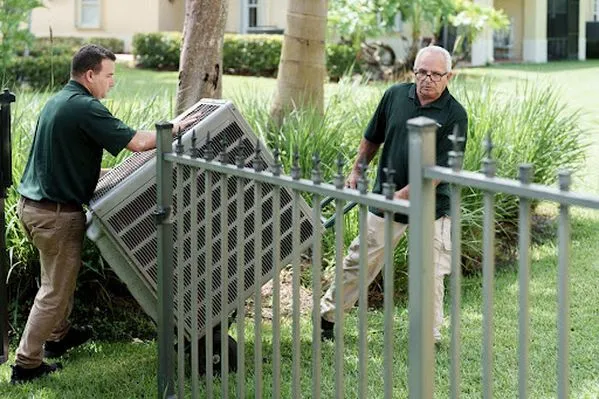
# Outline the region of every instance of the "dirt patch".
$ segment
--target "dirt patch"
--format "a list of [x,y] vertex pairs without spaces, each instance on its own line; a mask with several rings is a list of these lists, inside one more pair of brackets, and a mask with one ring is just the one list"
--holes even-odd
[[[280,274],[280,313],[281,317],[291,317],[293,313],[293,273],[290,266],[282,270]],[[273,279],[261,287],[262,313],[263,320],[273,320]],[[301,316],[307,316],[311,314],[313,301],[312,298],[312,292],[300,284],[300,292],[299,296],[300,312]],[[254,303],[253,297],[247,300],[246,309],[246,315],[251,318],[254,314]]]

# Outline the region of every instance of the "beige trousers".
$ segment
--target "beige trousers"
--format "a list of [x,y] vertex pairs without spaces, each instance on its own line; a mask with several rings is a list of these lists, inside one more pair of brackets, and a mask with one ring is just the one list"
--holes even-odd
[[66,334],[70,326],[68,319],[73,307],[73,296],[76,284],[76,280],[81,263],[81,256],[85,225],[85,216],[83,212],[64,212],[59,207],[54,211],[37,208],[24,204],[22,198],[18,205],[17,212],[26,233],[39,252],[41,269],[41,284],[34,301],[16,355],[16,364],[25,368],[35,368],[41,364],[43,357],[43,345],[47,340],[54,341],[62,339]]
[[[444,276],[451,272],[451,241],[450,237],[451,223],[449,217],[443,217],[435,220],[433,247],[433,259],[435,271],[433,299],[434,314],[433,335],[436,342],[441,339],[440,329],[444,320],[443,308],[444,286]],[[367,224],[368,224],[366,241],[367,245],[367,281],[369,286],[381,270],[384,262],[384,219],[368,212]],[[345,311],[351,309],[357,301],[359,293],[358,281],[359,275],[359,260],[360,244],[359,237],[356,237],[350,245],[348,253],[343,262],[343,307]],[[334,281],[321,300],[321,317],[333,323],[334,319],[336,290]],[[392,240],[394,248],[409,225],[393,222]]]

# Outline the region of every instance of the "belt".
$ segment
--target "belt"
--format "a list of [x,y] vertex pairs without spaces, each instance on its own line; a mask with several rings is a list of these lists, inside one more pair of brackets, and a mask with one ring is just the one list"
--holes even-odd
[[22,196],[25,205],[26,205],[40,209],[51,211],[77,212],[82,212],[83,209],[81,205],[73,203],[59,203],[45,199],[37,200],[33,200]]

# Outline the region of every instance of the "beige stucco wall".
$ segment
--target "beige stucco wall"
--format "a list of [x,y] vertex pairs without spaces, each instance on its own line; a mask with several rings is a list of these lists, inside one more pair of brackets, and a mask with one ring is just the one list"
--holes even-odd
[[[37,36],[49,36],[49,29],[51,25],[54,36],[91,37],[95,36],[120,38],[125,40],[126,48],[129,49],[133,34],[137,32],[148,32],[159,31],[159,8],[156,2],[165,0],[101,0],[101,25],[99,29],[77,28],[78,18],[78,0],[43,0],[46,7],[33,10],[31,21],[31,32]],[[174,0],[182,2],[184,0]]]
[[159,4],[159,16],[158,31],[178,31],[182,32],[184,23],[185,13],[185,0],[158,0]]
[[267,25],[278,27],[276,28],[286,29],[287,25],[287,20],[286,16],[288,5],[288,0],[266,0],[268,3],[267,14],[266,12]]
[[495,0],[495,5],[493,6],[497,9],[502,9],[512,22],[513,41],[512,58],[518,60],[522,60],[522,47],[524,26],[523,11],[523,2],[520,0]]
[[240,8],[241,0],[228,0],[228,14],[227,21],[225,27],[225,32],[230,33],[239,33],[240,25],[240,17],[241,19]]

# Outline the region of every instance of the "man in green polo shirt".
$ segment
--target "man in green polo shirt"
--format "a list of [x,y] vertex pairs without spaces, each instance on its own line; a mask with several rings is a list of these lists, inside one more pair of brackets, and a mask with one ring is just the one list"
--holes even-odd
[[[116,156],[124,148],[136,152],[156,148],[156,133],[152,131],[136,131],[112,115],[100,101],[114,85],[115,54],[99,46],[87,44],[74,55],[71,68],[71,79],[65,87],[48,101],[39,117],[31,150],[18,191],[21,195],[17,212],[26,233],[39,251],[41,268],[41,284],[34,301],[17,352],[11,378],[12,383],[25,382],[53,372],[61,367],[59,363],[49,364],[43,361],[43,357],[59,357],[68,350],[87,341],[91,335],[90,330],[71,327],[68,318],[72,309],[76,279],[81,263],[81,253],[85,227],[85,217],[82,206],[90,201],[100,175],[103,149]],[[177,131],[195,122],[194,117],[178,123],[173,130]]]
[[[416,57],[414,71],[417,83],[406,83],[394,85],[386,91],[369,124],[359,146],[357,159],[346,183],[347,187],[356,188],[360,173],[360,160],[371,161],[384,142],[373,193],[382,193],[382,182],[386,181],[385,167],[395,170],[394,181],[397,188],[394,197],[398,199],[409,199],[409,177],[408,167],[409,149],[407,123],[409,119],[422,116],[437,121],[436,155],[437,165],[448,166],[448,153],[451,149],[450,135],[456,125],[462,134],[466,137],[468,120],[466,111],[448,91],[447,86],[452,76],[450,54],[443,48],[436,46],[422,48]],[[436,215],[433,259],[435,266],[434,303],[434,325],[433,336],[437,343],[441,338],[440,329],[443,319],[444,276],[450,273],[451,253],[449,206],[449,188],[447,184],[436,182]],[[367,250],[367,276],[369,285],[382,268],[384,252],[384,221],[382,213],[375,209],[371,209],[367,219],[368,227],[366,240]],[[343,264],[343,306],[345,310],[353,307],[358,298],[359,252],[359,237],[351,243]],[[323,339],[334,339],[334,321],[336,289],[333,283],[321,300],[322,334]],[[408,221],[406,215],[395,214],[392,239],[395,247],[406,230]]]

